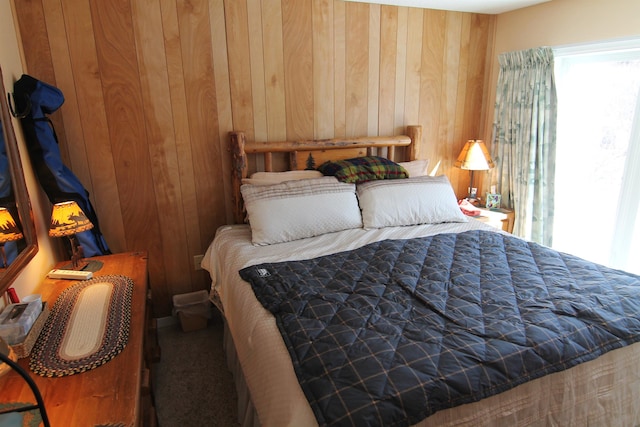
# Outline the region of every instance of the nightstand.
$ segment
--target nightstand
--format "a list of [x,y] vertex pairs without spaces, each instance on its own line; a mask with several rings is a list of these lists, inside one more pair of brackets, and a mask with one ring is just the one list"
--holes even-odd
[[[51,426],[88,426],[107,425],[138,426],[157,425],[150,382],[152,377],[150,370],[159,355],[155,326],[150,311],[150,294],[148,289],[147,252],[130,252],[92,258],[104,262],[103,268],[93,274],[95,278],[104,275],[120,275],[129,277],[133,282],[128,341],[123,350],[111,360],[96,368],[84,372],[57,378],[49,378],[38,375],[29,370],[29,356],[19,360],[19,364],[28,372],[42,395]],[[25,382],[13,371],[0,378],[0,402],[36,402]],[[52,307],[62,291],[79,281],[46,278],[36,290]],[[66,263],[61,263],[55,268],[60,268]]]
[[500,208],[484,208],[478,207],[481,211],[480,216],[474,217],[475,219],[486,223],[492,226],[510,233],[513,231],[514,222],[515,218],[515,214],[513,210]]

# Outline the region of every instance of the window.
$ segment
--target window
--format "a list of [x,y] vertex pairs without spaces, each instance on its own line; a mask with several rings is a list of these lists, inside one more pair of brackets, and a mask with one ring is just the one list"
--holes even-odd
[[558,97],[558,118],[553,247],[602,264],[640,274],[640,149],[640,40],[628,40],[619,42],[601,43],[595,45],[554,49],[556,82]]

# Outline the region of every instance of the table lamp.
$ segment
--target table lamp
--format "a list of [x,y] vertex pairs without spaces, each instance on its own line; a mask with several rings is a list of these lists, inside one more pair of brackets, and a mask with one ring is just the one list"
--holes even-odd
[[0,207],[0,249],[2,260],[2,267],[8,267],[8,262],[5,251],[4,245],[8,242],[23,239],[23,233],[18,228],[10,212],[5,207]]
[[470,171],[470,183],[468,191],[468,198],[471,202],[476,199],[476,191],[474,191],[474,178],[474,171],[490,170],[494,166],[493,162],[484,142],[481,140],[468,140],[464,146],[454,165],[456,167]]
[[83,259],[84,255],[82,247],[78,243],[76,235],[78,233],[92,229],[93,225],[75,201],[69,201],[58,203],[53,206],[49,236],[54,237],[68,236],[71,246],[71,269],[80,270],[84,268],[87,264]]

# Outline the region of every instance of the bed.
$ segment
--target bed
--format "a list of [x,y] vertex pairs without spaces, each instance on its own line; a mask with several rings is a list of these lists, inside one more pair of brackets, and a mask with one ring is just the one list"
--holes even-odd
[[[421,129],[412,125],[400,136],[272,143],[248,142],[240,131],[230,134],[234,165],[233,191],[236,224],[220,227],[202,262],[212,279],[211,299],[225,317],[225,347],[238,392],[239,420],[243,426],[394,425],[446,426],[451,425],[640,425],[640,281],[636,276],[595,266],[564,254],[541,255],[548,249],[522,240],[461,214],[447,178],[427,175],[428,160],[416,161]],[[517,331],[528,330],[539,336],[545,320],[536,310],[560,314],[565,360],[548,367],[546,361],[553,359],[545,339],[532,351]],[[517,346],[521,372],[513,374],[493,365],[510,357],[501,354],[492,360],[486,354]],[[375,163],[364,168],[382,178],[355,185],[346,183],[359,157]],[[512,275],[523,305],[507,306],[501,284]],[[434,341],[455,343],[455,350],[443,350],[436,364],[430,350]],[[477,288],[483,304],[452,303],[456,288],[467,303]],[[560,271],[576,262],[572,275],[585,277],[567,285]],[[589,324],[579,326],[571,314],[591,313]],[[531,253],[545,261],[529,267],[522,254]],[[540,292],[557,287],[554,306]],[[274,165],[284,161],[293,171],[273,173]],[[519,259],[520,264],[507,264],[509,272],[494,259]],[[460,359],[477,359],[482,363],[452,367]],[[405,351],[406,330],[417,350]],[[441,369],[427,379],[421,376],[435,364]],[[531,318],[533,326],[521,327],[517,318]],[[304,168],[328,171],[343,182]],[[249,164],[265,168],[264,172],[249,174]],[[491,335],[492,345],[481,344],[478,337]],[[404,335],[388,347],[389,336],[397,337],[399,328]],[[493,333],[485,321],[498,322],[498,332]],[[534,282],[543,277],[543,286],[523,284],[524,279]],[[599,328],[603,318],[613,325],[603,332]],[[597,291],[594,276],[607,278]],[[446,323],[447,333],[433,329]],[[477,348],[462,355],[459,348]],[[589,343],[593,336],[601,342],[597,345]],[[402,363],[387,364],[398,357]],[[322,361],[319,353],[331,355]],[[482,306],[482,315],[473,311]]]

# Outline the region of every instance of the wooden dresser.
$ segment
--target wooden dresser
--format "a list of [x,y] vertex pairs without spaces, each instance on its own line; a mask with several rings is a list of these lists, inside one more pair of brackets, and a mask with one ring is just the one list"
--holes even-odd
[[[95,426],[100,425],[127,426],[152,426],[157,424],[150,381],[152,364],[160,358],[154,321],[151,316],[146,252],[133,252],[90,258],[104,263],[101,269],[94,273],[94,277],[105,275],[122,275],[130,278],[134,281],[129,338],[122,352],[105,364],[87,372],[58,378],[46,378],[32,373],[29,369],[29,357],[20,359],[19,363],[35,381],[42,395],[51,426]],[[0,403],[35,402],[32,392],[22,378],[14,371],[0,378]],[[78,281],[45,279],[36,292],[52,307],[61,291]],[[60,268],[69,261],[55,267]]]

